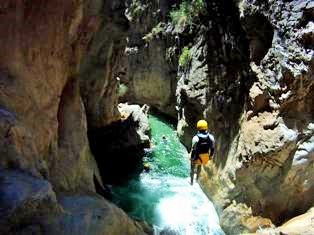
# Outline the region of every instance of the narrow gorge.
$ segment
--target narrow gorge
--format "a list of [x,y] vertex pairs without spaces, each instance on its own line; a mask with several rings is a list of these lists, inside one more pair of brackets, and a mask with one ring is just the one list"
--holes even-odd
[[[134,235],[147,234],[173,235],[242,234],[314,234],[314,3],[310,0],[51,0],[2,0],[0,7],[0,234],[49,234],[53,235],[86,234]],[[192,186],[188,182],[190,169],[188,155],[192,138],[196,131],[196,122],[201,119],[207,120],[210,132],[215,136],[216,151],[213,159],[203,166],[198,183]]]

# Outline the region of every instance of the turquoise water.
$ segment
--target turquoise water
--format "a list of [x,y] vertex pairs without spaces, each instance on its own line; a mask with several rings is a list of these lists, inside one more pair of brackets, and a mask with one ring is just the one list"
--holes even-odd
[[[151,129],[152,139],[152,152],[148,153],[144,159],[144,161],[150,164],[152,168],[152,172],[149,174],[160,175],[168,175],[180,177],[188,177],[190,169],[186,150],[179,140],[174,130],[174,126],[162,121],[156,117],[150,115],[149,121]],[[166,138],[162,139],[164,135]]]
[[[154,116],[150,116],[149,120],[152,131],[152,148],[148,149],[144,157],[143,162],[149,164],[152,169],[148,172],[143,172],[138,175],[134,175],[130,180],[123,185],[113,187],[113,194],[114,202],[122,208],[132,217],[136,219],[144,220],[155,226],[156,234],[165,229],[176,231],[176,234],[205,234],[223,234],[219,226],[218,217],[212,204],[204,194],[197,183],[192,186],[189,183],[189,173],[190,169],[187,151],[180,142],[172,125]],[[167,139],[162,139],[164,135]]]

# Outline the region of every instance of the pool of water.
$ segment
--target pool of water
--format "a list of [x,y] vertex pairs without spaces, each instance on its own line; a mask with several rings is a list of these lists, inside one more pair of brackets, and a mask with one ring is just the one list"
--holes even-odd
[[180,142],[172,125],[154,116],[150,116],[149,120],[152,131],[152,148],[147,150],[143,160],[144,162],[149,164],[151,168],[149,172],[143,172],[138,175],[131,177],[129,181],[122,185],[113,187],[113,199],[115,203],[126,211],[131,217],[146,221],[154,226],[157,234],[164,229],[174,231],[178,234],[184,234],[189,235],[195,234],[200,235],[217,234],[224,234],[220,228],[217,214],[212,204],[205,195],[197,183],[191,186],[189,182],[189,173],[190,169],[187,151]]

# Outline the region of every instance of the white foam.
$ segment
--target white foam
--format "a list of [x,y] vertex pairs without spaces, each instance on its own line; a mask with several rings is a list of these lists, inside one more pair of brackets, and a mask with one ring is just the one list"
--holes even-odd
[[165,179],[165,183],[172,184],[171,189],[172,193],[162,199],[157,206],[156,212],[159,217],[160,222],[159,226],[162,228],[169,228],[176,231],[183,235],[198,234],[198,235],[223,234],[220,228],[218,216],[213,205],[204,194],[198,184],[196,182],[192,187],[189,183],[189,178],[173,178],[169,180]]

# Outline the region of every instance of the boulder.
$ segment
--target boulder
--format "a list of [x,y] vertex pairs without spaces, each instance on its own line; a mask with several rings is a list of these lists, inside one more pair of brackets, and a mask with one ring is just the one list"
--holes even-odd
[[146,234],[153,234],[152,229],[149,225],[133,221],[121,210],[95,193],[90,193],[87,195],[73,195],[69,194],[56,196],[51,185],[48,181],[38,178],[19,170],[0,170],[0,231],[4,234],[49,234],[53,235],[70,234],[127,234],[131,235]]
[[100,197],[96,195],[80,195],[75,196],[63,196],[59,197],[59,201],[65,212],[49,220],[42,221],[44,229],[44,233],[50,235],[84,234],[93,235],[103,235],[107,234],[118,235],[122,234],[131,235],[136,235],[153,234],[152,229],[148,226],[144,227],[139,223],[132,220],[120,209]]
[[266,229],[274,227],[273,223],[269,219],[258,216],[252,216],[252,210],[245,205],[246,204],[236,203],[234,202],[226,208],[223,212],[221,216],[221,225],[223,229],[226,234],[234,234],[253,233],[260,229]]
[[314,225],[313,227],[314,219],[314,209],[312,208],[303,214],[295,217],[286,222],[275,230],[280,233],[292,235],[303,234],[314,234]]
[[138,126],[136,132],[139,137],[139,142],[137,143],[132,143],[132,140],[138,139],[130,137],[130,139],[127,144],[133,145],[137,145],[147,147],[149,147],[150,141],[150,128],[149,124],[148,117],[149,106],[145,105],[144,104],[141,108],[139,105],[132,105],[124,104],[120,103],[118,106],[118,109],[121,114],[121,115],[125,120],[129,118],[131,118],[137,125]]
[[58,204],[55,192],[53,191],[50,183],[45,180],[37,178],[19,170],[10,171],[0,169],[0,231],[4,234],[15,234],[15,232],[21,232],[21,230],[28,229],[33,225],[35,230],[36,224],[38,224],[42,216],[48,214],[56,214],[62,212],[62,207]]

